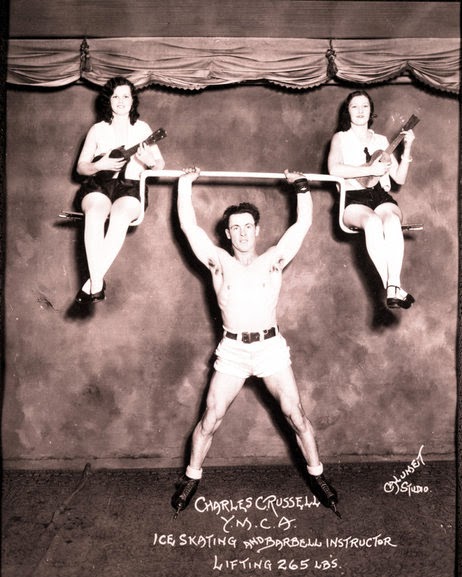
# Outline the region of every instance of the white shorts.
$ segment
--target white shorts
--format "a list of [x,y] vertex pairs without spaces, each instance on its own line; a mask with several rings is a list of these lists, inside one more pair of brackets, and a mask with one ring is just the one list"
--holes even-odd
[[216,371],[241,378],[247,378],[251,376],[255,376],[262,378],[270,376],[286,368],[291,365],[290,353],[290,349],[286,342],[285,338],[278,333],[275,337],[270,338],[266,340],[250,343],[244,343],[239,340],[235,340],[224,337],[218,346],[215,352],[216,358],[214,365]]

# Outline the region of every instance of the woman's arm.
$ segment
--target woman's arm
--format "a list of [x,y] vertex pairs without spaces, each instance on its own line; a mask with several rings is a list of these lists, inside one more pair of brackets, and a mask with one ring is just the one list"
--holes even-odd
[[77,171],[80,175],[87,176],[91,176],[103,170],[118,172],[122,169],[125,163],[125,159],[110,158],[109,155],[110,151],[103,155],[102,158],[97,161],[93,162],[97,149],[96,129],[94,124],[88,132],[77,164]]
[[165,166],[165,162],[159,148],[156,144],[153,145],[141,144],[137,151],[136,156],[148,169],[163,170]]
[[401,161],[399,162],[393,157],[394,161],[390,170],[390,175],[397,184],[401,185],[405,183],[408,173],[409,165],[412,161],[411,152],[412,146],[415,139],[414,131],[410,130],[404,132],[404,149],[401,157]]

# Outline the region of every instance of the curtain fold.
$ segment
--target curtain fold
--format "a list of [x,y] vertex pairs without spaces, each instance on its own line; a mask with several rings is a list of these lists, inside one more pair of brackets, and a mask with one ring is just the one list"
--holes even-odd
[[41,86],[45,87],[64,86],[80,79],[99,85],[116,75],[126,76],[139,88],[155,84],[188,90],[199,90],[214,86],[264,80],[279,86],[298,89],[312,88],[326,83],[332,78],[360,84],[384,82],[406,72],[422,83],[443,91],[458,93],[460,88],[460,40],[456,38],[416,38],[348,40],[273,38],[207,38],[166,37],[162,38],[115,38],[80,40],[59,39],[43,40],[9,40],[7,82],[11,84]]
[[305,88],[317,86],[327,81],[325,53],[328,47],[328,40],[262,39],[240,38],[177,38],[153,39],[134,38],[125,40],[122,44],[119,39],[95,40],[89,41],[92,71],[82,75],[88,80],[99,84],[114,75],[115,70],[128,77],[138,86],[146,86],[153,83],[179,88],[195,90],[213,86],[259,80],[265,80],[279,85],[297,88]]
[[438,89],[455,93],[459,93],[460,83],[460,39],[434,38],[400,38],[394,39],[360,40],[335,40],[333,43],[336,53],[337,78],[352,82],[365,84],[385,81],[395,77],[406,71],[423,83]]
[[10,40],[8,44],[7,71],[7,83],[18,85],[29,85],[45,87],[55,87],[68,85],[80,79],[80,40],[66,40]]

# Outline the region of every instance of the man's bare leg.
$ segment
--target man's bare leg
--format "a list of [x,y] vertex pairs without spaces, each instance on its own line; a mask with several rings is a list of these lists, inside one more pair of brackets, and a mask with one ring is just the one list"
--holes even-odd
[[291,366],[273,375],[263,378],[268,389],[279,402],[284,415],[294,431],[300,449],[306,461],[312,490],[323,504],[329,507],[339,516],[336,506],[338,501],[337,492],[326,480],[323,474],[323,466],[320,461],[313,428],[303,409],[292,368]]
[[221,424],[225,414],[243,386],[245,379],[222,373],[216,371],[212,378],[206,400],[206,408],[193,433],[190,463],[187,468],[185,474],[178,485],[172,500],[172,504],[177,514],[187,506],[195,493],[202,475],[202,466],[209,450],[215,433]]

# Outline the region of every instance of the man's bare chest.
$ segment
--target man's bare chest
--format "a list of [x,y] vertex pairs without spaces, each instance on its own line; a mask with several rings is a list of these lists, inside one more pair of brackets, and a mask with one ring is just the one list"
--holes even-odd
[[262,294],[271,291],[279,289],[281,282],[281,271],[279,267],[273,265],[267,260],[261,260],[253,263],[245,267],[239,263],[233,263],[223,268],[222,290],[228,293],[240,294],[245,293]]

